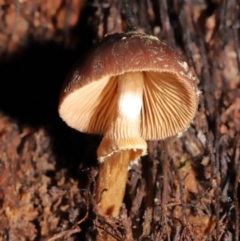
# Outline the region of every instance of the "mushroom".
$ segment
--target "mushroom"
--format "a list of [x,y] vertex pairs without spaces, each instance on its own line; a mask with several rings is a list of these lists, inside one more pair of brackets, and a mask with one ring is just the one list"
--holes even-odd
[[123,201],[129,164],[138,160],[147,153],[147,147],[146,140],[158,140],[173,136],[187,129],[195,115],[198,103],[198,93],[196,85],[196,79],[186,63],[175,52],[156,37],[135,32],[119,33],[107,36],[103,40],[88,51],[77,63],[68,76],[60,97],[59,112],[62,119],[71,127],[83,132],[104,135],[97,151],[97,155],[100,167],[96,190],[96,199],[104,213],[115,217],[119,215],[119,210]]

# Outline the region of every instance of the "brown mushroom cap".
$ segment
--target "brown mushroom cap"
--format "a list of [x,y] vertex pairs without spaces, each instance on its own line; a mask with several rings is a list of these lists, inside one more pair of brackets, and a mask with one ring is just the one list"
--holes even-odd
[[194,117],[197,109],[198,99],[196,83],[196,79],[185,62],[170,48],[164,44],[156,37],[134,32],[116,34],[105,37],[100,43],[89,50],[79,61],[72,70],[68,77],[60,98],[59,111],[61,118],[70,126],[82,132],[98,134],[104,134],[108,128],[113,110],[116,106],[116,94],[118,86],[117,77],[127,72],[142,72],[144,77],[143,104],[141,114],[140,134],[146,140],[163,139],[176,134],[186,129]]

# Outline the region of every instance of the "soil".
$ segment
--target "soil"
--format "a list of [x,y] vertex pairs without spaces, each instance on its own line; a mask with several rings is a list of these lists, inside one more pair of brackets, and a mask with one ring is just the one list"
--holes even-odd
[[125,16],[122,0],[0,0],[0,241],[81,240],[95,240],[97,229],[105,230],[118,240],[235,240],[239,240],[240,156],[240,79],[239,26],[240,10],[239,1],[209,0],[161,0],[131,0],[129,4],[138,31],[154,35],[177,51],[188,63],[199,79],[198,87],[201,92],[198,111],[194,120],[188,129],[180,135],[163,141],[148,141],[148,155],[142,159],[139,165],[134,165],[129,173],[124,203],[119,218],[113,218],[102,215],[93,196],[98,167],[96,153],[101,137],[77,132],[66,125],[58,115],[58,104],[61,87],[69,70],[79,56],[107,34],[131,30]]

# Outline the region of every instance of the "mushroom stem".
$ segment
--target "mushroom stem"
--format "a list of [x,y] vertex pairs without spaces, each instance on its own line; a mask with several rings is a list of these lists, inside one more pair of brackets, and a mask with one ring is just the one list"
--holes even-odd
[[140,116],[142,107],[143,89],[143,72],[130,72],[124,74],[117,77],[116,81],[118,81],[117,98],[117,102],[116,111],[112,113],[112,117],[108,127],[97,151],[98,160],[101,162],[105,161],[106,157],[111,155],[115,152],[119,152],[123,150],[131,150],[131,161],[138,160],[144,149],[146,152],[146,144],[145,140],[141,137],[140,130],[140,126],[141,120]]
[[117,100],[117,106],[116,111],[112,116],[112,120],[97,151],[98,159],[100,163],[99,175],[97,183],[96,196],[98,202],[100,199],[100,205],[104,213],[113,216],[118,216],[120,207],[121,207],[125,191],[125,187],[127,178],[128,167],[131,162],[136,161],[142,156],[146,154],[147,144],[140,134],[140,123],[141,121],[140,116],[142,107],[143,83],[143,72],[130,72],[122,75],[117,78],[118,83]]
[[125,192],[125,188],[127,180],[127,172],[129,164],[130,154],[130,150],[124,150],[126,151],[117,152],[110,156],[106,158],[104,162],[100,163],[100,175],[97,184],[97,198],[100,202],[101,207],[101,211],[105,214],[110,215],[114,217],[118,216],[119,212],[119,208],[121,207],[123,199]]

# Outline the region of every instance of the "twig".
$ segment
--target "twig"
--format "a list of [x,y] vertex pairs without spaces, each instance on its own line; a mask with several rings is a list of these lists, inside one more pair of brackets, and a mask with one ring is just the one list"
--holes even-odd
[[89,206],[87,206],[87,210],[83,218],[76,223],[75,223],[71,229],[64,231],[63,231],[59,233],[54,235],[52,238],[48,239],[48,241],[53,241],[59,238],[61,238],[65,236],[66,236],[70,237],[72,234],[77,233],[81,231],[80,227],[77,225],[79,225],[84,222],[87,218],[89,213]]
[[180,198],[182,207],[183,219],[183,224],[186,225],[186,212],[185,208],[186,206],[184,198],[184,191],[182,183],[178,170],[174,164],[172,159],[170,157],[171,166],[173,169],[178,181],[180,190]]
[[66,236],[70,237],[72,234],[77,233],[81,231],[80,227],[76,226],[75,228],[69,230],[63,231],[53,236],[52,238],[48,239],[48,241],[54,241],[65,236]]
[[168,12],[168,5],[170,6],[167,2],[166,0],[158,0],[160,8],[160,15],[163,28],[163,33],[166,37],[168,41],[172,47],[176,46],[175,39],[174,39],[171,27],[171,25]]
[[[196,43],[199,48],[199,53],[201,57],[202,65],[201,73],[198,74],[201,80],[201,84],[204,92],[205,102],[205,106],[207,107],[209,119],[209,122],[212,122],[214,119],[214,102],[212,94],[214,87],[215,87],[213,81],[211,81],[211,75],[209,69],[209,64],[207,54],[207,50],[205,45],[204,38],[203,34],[202,34],[198,25],[195,21],[192,14],[191,15],[192,23],[195,31],[195,35]],[[192,60],[193,52],[189,50],[192,42],[190,36],[189,28],[186,28],[187,23],[187,19],[186,19],[184,7],[186,5],[183,5],[181,11],[181,20],[182,28],[186,30],[186,33],[183,39],[184,41],[185,48],[188,54],[189,59],[194,63],[193,58]],[[196,71],[196,67],[197,66],[193,65],[195,69]]]
[[132,13],[130,9],[130,7],[127,1],[128,0],[123,0],[123,8],[125,12],[125,16],[128,23],[132,31],[136,31],[137,29],[136,24],[135,26],[134,19]]
[[163,158],[162,157],[163,163],[163,184],[162,197],[161,204],[162,210],[164,210],[167,203],[168,197],[168,173],[169,167],[168,162],[169,164],[168,158],[167,149],[166,145],[171,145],[172,143],[167,140],[165,144],[163,141],[162,146],[162,153],[161,151]]

